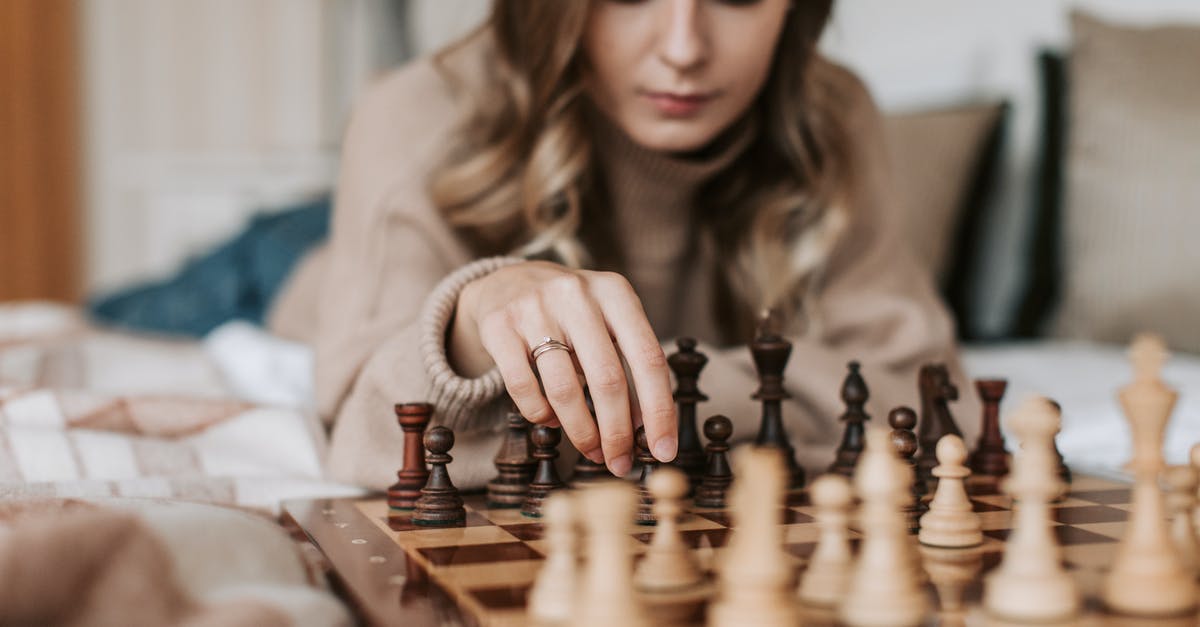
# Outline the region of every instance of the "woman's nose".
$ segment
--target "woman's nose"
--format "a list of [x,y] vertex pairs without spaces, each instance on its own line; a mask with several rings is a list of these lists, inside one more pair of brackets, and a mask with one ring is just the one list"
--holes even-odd
[[705,0],[665,0],[665,5],[659,45],[659,56],[665,64],[679,71],[691,70],[705,62],[708,52],[704,36],[701,30],[701,10],[700,3]]

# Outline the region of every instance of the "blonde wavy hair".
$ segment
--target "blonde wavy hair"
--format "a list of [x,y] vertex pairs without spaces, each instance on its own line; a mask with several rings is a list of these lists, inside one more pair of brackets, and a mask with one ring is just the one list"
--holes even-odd
[[[490,17],[477,35],[490,36],[496,48],[471,96],[470,112],[447,155],[430,180],[431,198],[477,255],[509,254],[553,259],[570,266],[619,269],[621,264],[606,212],[602,173],[593,155],[586,116],[590,105],[582,84],[587,70],[581,42],[591,2],[554,0],[495,0]],[[834,0],[804,0],[789,10],[768,79],[748,112],[757,130],[741,158],[702,187],[697,196],[703,229],[718,254],[718,319],[729,342],[745,340],[762,310],[773,309],[787,316],[801,309],[847,220],[849,188],[848,137],[834,66],[815,52],[816,42],[828,18]]]

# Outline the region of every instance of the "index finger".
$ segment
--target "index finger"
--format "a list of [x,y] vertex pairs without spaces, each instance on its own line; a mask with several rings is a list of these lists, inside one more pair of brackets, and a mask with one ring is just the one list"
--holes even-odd
[[612,334],[632,374],[636,396],[651,453],[659,460],[665,462],[673,460],[677,452],[677,412],[670,384],[670,376],[667,358],[649,323],[639,300],[628,282],[622,279],[604,282],[596,288],[604,292],[597,299]]

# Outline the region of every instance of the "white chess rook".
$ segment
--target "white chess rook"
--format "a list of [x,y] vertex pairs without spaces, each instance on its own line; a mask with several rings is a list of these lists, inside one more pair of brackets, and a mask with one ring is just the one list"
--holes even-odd
[[1169,353],[1160,337],[1140,334],[1133,342],[1129,352],[1135,380],[1120,391],[1119,398],[1131,431],[1134,453],[1128,468],[1134,475],[1130,520],[1103,588],[1103,600],[1113,611],[1138,616],[1182,615],[1196,606],[1195,576],[1185,570],[1169,534],[1163,497],[1158,485],[1158,477],[1164,466],[1162,447],[1166,426],[1178,395],[1161,381],[1160,374]]
[[1057,473],[1057,459],[1053,452],[1053,439],[1060,426],[1058,413],[1048,399],[1035,397],[1027,400],[1010,416],[1009,425],[1021,442],[1021,449],[1014,461],[1012,472],[1002,487],[1014,498],[1016,511],[1014,528],[1006,544],[1002,563],[985,578],[983,604],[988,612],[1003,619],[1034,622],[1048,622],[1070,618],[1080,611],[1080,597],[1076,583],[1060,564],[1060,550],[1051,531],[1048,504],[1062,489]]

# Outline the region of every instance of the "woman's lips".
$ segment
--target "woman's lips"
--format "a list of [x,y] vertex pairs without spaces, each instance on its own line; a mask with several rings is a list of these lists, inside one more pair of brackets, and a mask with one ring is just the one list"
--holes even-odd
[[655,92],[643,92],[643,96],[647,98],[659,113],[668,117],[688,117],[696,115],[703,107],[714,99],[715,93],[689,93]]

